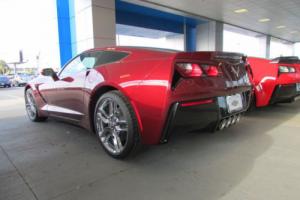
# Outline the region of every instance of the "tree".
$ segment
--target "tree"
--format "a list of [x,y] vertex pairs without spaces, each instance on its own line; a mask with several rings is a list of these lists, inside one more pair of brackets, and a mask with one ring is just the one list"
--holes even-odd
[[0,60],[0,74],[4,74],[9,71],[9,67],[5,61],[4,60]]

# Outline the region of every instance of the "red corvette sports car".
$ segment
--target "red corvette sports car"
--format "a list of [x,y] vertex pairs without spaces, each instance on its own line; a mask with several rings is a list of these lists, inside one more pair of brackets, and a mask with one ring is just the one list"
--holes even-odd
[[254,106],[259,107],[266,106],[270,104],[279,103],[291,102],[295,100],[299,99],[300,91],[300,60],[296,57],[282,57],[276,58],[272,60],[264,59],[260,58],[248,57],[248,61],[251,69],[253,82],[255,86],[254,89],[255,96],[254,100]]
[[250,103],[252,89],[245,66],[246,59],[243,55],[234,53],[208,52],[194,52],[190,53],[159,49],[127,47],[113,47],[88,50],[77,56],[64,66],[58,74],[54,73],[52,69],[43,69],[42,75],[30,82],[25,88],[25,97],[27,114],[32,121],[43,121],[49,116],[57,117],[77,124],[96,133],[103,147],[107,153],[116,158],[121,158],[126,156],[141,144],[154,144],[167,142],[170,132],[175,125],[185,125],[188,130],[202,129],[221,130],[238,122],[243,112],[247,110]]

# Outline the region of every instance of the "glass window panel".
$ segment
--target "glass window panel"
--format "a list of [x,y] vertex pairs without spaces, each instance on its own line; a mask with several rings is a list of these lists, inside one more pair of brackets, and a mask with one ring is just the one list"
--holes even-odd
[[264,58],[266,55],[266,36],[255,32],[246,30],[225,24],[224,27],[224,32],[223,47],[224,51],[234,52],[238,52],[246,54],[248,56],[260,57]]

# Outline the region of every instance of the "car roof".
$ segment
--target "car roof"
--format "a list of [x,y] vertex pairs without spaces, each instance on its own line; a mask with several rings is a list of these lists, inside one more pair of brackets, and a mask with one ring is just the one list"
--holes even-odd
[[99,50],[100,51],[117,51],[130,52],[134,53],[138,52],[140,53],[144,52],[155,53],[161,54],[159,53],[166,54],[167,53],[171,54],[175,54],[181,51],[176,50],[160,48],[149,47],[133,46],[110,46],[112,47],[96,48],[90,49],[85,52],[95,51]]

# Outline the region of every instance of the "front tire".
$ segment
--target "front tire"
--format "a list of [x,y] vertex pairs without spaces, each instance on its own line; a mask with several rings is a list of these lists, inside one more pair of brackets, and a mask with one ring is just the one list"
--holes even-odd
[[94,118],[94,124],[96,133],[104,150],[111,156],[115,158],[124,158],[136,151],[140,146],[140,142],[139,131],[137,121],[133,110],[129,102],[124,95],[117,91],[111,91],[102,95],[98,100],[95,107]]
[[47,117],[42,117],[38,115],[38,110],[34,97],[32,89],[27,89],[25,93],[25,100],[26,112],[29,119],[34,122],[39,122],[47,120]]

